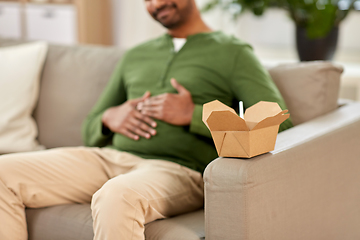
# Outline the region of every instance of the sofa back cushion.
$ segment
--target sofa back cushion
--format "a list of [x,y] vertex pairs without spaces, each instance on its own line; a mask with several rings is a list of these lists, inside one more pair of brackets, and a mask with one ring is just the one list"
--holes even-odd
[[81,136],[81,124],[97,100],[109,79],[121,55],[119,50],[115,48],[109,48],[89,46],[62,46],[50,45],[43,72],[38,105],[34,113],[34,117],[37,121],[39,132],[38,141],[48,148],[67,146],[75,146],[84,145]]
[[341,73],[343,72],[343,68],[335,65],[329,62],[317,61],[313,62],[306,62],[280,65],[269,69],[269,72],[275,83],[279,89],[286,103],[294,125],[297,125],[327,113],[334,110],[339,106],[337,105],[339,90]]

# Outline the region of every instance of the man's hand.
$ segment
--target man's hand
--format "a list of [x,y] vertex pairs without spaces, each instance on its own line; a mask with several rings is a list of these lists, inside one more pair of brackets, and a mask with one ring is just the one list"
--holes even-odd
[[143,114],[136,110],[137,104],[149,98],[150,96],[150,92],[146,92],[143,97],[126,101],[126,102],[121,105],[107,109],[104,113],[102,119],[103,124],[113,132],[119,133],[128,137],[132,139],[137,140],[142,136],[148,139],[152,136],[156,134],[155,128],[157,123],[149,117]]
[[178,94],[167,93],[152,97],[138,103],[137,108],[141,113],[147,116],[158,119],[171,124],[183,126],[190,125],[195,105],[192,100],[191,93],[185,88],[178,83],[175,79],[171,79],[171,83],[174,88],[178,91]]

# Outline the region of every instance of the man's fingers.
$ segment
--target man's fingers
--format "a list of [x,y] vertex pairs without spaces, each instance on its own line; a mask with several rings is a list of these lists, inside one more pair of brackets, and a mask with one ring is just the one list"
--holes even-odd
[[141,98],[142,101],[150,97],[151,94],[150,91],[146,91],[142,97]]
[[166,97],[161,95],[157,96],[147,99],[143,102],[143,107],[152,107],[160,105],[162,105]]
[[141,111],[144,107],[145,106],[151,106],[161,104],[161,103],[166,96],[165,95],[167,94],[160,94],[162,95],[153,96],[155,97],[146,96],[145,99],[137,103],[136,108],[137,110]]
[[157,126],[157,123],[152,119],[150,117],[143,114],[139,112],[135,112],[134,115],[137,120],[143,122],[147,123],[148,125],[154,128]]
[[131,102],[131,104],[132,106],[137,108],[137,105],[141,102],[142,102],[147,99],[151,96],[151,93],[148,91],[146,91],[142,97],[130,100]]
[[130,138],[135,140],[139,140],[139,136],[133,133],[129,130],[125,128],[123,129],[122,129],[121,133],[126,136]]
[[177,90],[179,94],[188,94],[189,92],[188,90],[177,82],[175,78],[172,78],[171,81],[171,85]]
[[147,99],[144,101],[140,102],[136,105],[136,109],[139,111],[143,111],[141,110],[153,107],[160,105],[162,105],[164,101],[164,96],[159,95],[159,96],[152,97]]
[[151,137],[151,134],[148,132],[143,131],[140,127],[138,123],[132,123],[131,121],[127,127],[127,129],[136,135],[141,136],[148,139]]
[[137,134],[146,138],[150,138],[152,136],[156,135],[156,130],[152,128],[142,120],[139,120],[135,118],[134,118],[128,123],[131,124],[130,130]]
[[156,106],[152,107],[144,108],[141,110],[141,114],[148,116],[152,118],[156,118],[157,119],[162,120],[163,116],[162,111],[162,106]]
[[143,109],[144,103],[145,102],[139,102],[136,107],[137,110],[141,111]]

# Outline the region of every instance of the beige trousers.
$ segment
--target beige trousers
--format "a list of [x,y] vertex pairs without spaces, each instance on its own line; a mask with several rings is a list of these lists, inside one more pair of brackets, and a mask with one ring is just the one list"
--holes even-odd
[[144,224],[162,218],[198,209],[203,205],[203,184],[201,174],[178,164],[161,160],[146,160],[127,153],[105,148],[62,148],[37,152],[0,155],[0,240],[27,240],[27,231],[24,207],[37,208],[61,204],[78,203],[91,203],[94,228],[95,240],[113,240],[117,239],[132,240],[144,239]]

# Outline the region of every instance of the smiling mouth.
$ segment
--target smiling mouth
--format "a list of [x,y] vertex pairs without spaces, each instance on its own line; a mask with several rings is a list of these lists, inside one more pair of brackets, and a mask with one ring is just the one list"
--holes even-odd
[[173,8],[166,8],[160,11],[156,14],[156,19],[163,19],[167,17],[171,12],[172,10],[173,12]]
[[166,18],[171,12],[175,10],[176,6],[175,4],[170,4],[172,5],[165,6],[159,9],[155,12],[154,11],[153,17],[158,20]]

